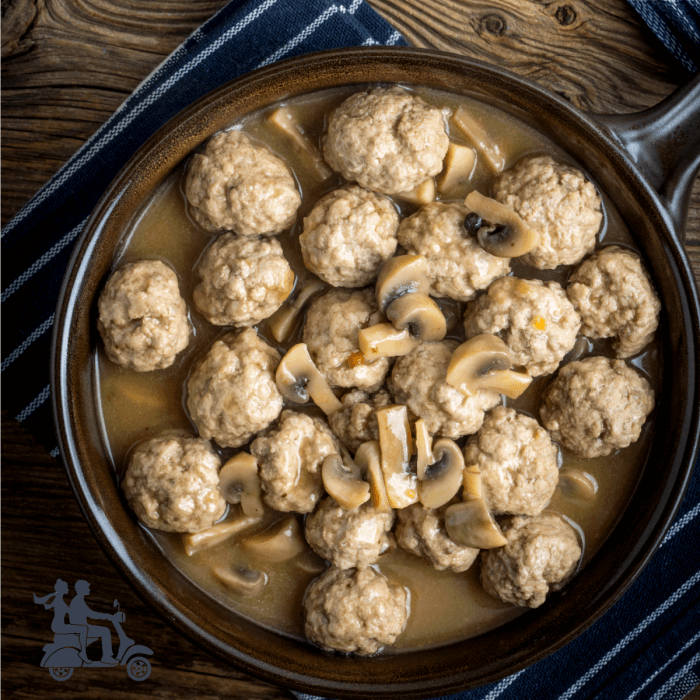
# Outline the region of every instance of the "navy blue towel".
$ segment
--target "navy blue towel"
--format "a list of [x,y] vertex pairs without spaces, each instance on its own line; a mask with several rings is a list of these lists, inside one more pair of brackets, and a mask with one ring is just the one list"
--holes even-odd
[[[187,39],[133,94],[125,103],[3,230],[2,353],[3,405],[57,456],[50,412],[48,357],[54,309],[63,273],[86,218],[113,177],[133,153],[158,128],[188,104],[235,76],[286,57],[334,47],[379,44],[406,44],[402,37],[361,0],[308,0],[299,3],[282,0],[234,0]],[[582,699],[680,698],[700,682],[700,562],[697,545],[700,504],[700,472],[698,468],[676,520],[658,553],[628,593],[598,623],[559,652],[523,671],[490,686],[452,696],[464,700]],[[673,9],[686,5],[697,10],[697,1],[639,2],[631,1],[654,28],[649,9],[671,36],[679,36],[679,22],[670,23]],[[687,37],[675,40],[685,53],[676,52],[691,73],[698,64],[697,42],[694,51]],[[690,36],[697,31],[697,13],[689,18]]]

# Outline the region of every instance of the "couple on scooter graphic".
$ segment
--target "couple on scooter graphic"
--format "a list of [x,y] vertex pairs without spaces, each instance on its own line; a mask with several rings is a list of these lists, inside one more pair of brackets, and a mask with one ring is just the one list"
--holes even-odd
[[[72,668],[81,666],[100,667],[111,667],[119,664],[126,665],[128,675],[134,680],[141,681],[147,678],[151,671],[150,662],[145,658],[134,654],[153,654],[152,650],[142,645],[138,645],[124,634],[121,625],[125,618],[125,614],[118,610],[114,615],[92,611],[84,599],[90,592],[90,584],[83,580],[77,581],[74,587],[76,594],[69,606],[64,599],[69,590],[68,584],[60,578],[55,583],[54,592],[42,598],[34,597],[34,602],[54,611],[54,615],[51,628],[55,635],[53,644],[44,645],[45,655],[41,663],[41,667],[48,667],[51,675],[55,680],[66,681],[72,674]],[[92,624],[87,620],[110,620],[118,635],[120,644],[116,658],[113,656],[111,634],[108,627]],[[87,646],[97,639],[101,639],[102,661],[91,661],[87,654]],[[114,600],[114,606],[118,608],[118,601]]]

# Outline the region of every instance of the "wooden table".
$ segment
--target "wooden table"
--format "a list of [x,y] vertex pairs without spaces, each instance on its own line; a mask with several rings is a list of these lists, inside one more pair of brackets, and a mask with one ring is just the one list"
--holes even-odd
[[[62,468],[5,410],[2,416],[3,579],[2,598],[2,687],[7,698],[177,698],[292,698],[290,693],[226,667],[173,632],[136,597],[102,553],[82,517]],[[144,77],[194,29],[226,3],[221,0],[2,0],[2,221],[3,225],[114,111]],[[414,45],[442,49],[495,63],[539,82],[584,109],[599,112],[631,112],[653,105],[671,92],[683,79],[666,51],[622,0],[369,0],[372,5]],[[32,593],[46,595],[58,575],[72,583],[77,572],[91,580],[93,607],[111,613],[112,607],[98,605],[118,598],[127,615],[126,633],[156,650],[151,678],[142,685],[129,680],[122,669],[111,672],[82,669],[63,687],[39,667],[43,645],[50,640],[48,612],[32,601]],[[697,275],[700,280],[700,188],[697,182],[688,223],[687,246]],[[700,700],[698,689],[689,696]]]

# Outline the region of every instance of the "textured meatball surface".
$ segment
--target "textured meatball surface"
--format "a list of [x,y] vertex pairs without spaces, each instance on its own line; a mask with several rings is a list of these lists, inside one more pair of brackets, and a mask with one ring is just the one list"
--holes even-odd
[[189,341],[190,328],[186,305],[180,294],[177,277],[174,271],[160,260],[143,260],[122,266],[112,274],[99,297],[98,306],[98,329],[103,340],[107,355],[112,362],[142,372],[166,368],[172,365],[178,353],[185,349]]
[[574,347],[581,322],[581,318],[561,286],[555,281],[526,280],[513,277],[505,277],[494,282],[489,288],[487,293],[468,305],[465,315],[465,329],[467,339],[483,333],[499,335],[511,351],[515,365],[524,367],[532,377],[554,372],[566,354]]
[[275,373],[280,360],[278,352],[259,337],[254,329],[247,328],[239,333],[229,333],[216,341],[194,368],[187,382],[187,409],[200,434],[207,439],[214,439],[222,447],[237,447],[246,443],[253,435],[269,426],[282,410],[283,399],[276,386]]
[[376,417],[376,409],[392,403],[389,393],[383,390],[371,395],[359,389],[354,389],[344,395],[341,400],[342,408],[328,416],[329,423],[334,433],[347,448],[354,453],[365,442],[379,439],[379,429]]
[[396,537],[399,545],[411,553],[428,559],[433,565],[435,569],[440,571],[449,569],[457,573],[465,571],[471,567],[478,555],[479,550],[458,545],[448,536],[445,527],[445,511],[450,503],[437,509],[427,509],[419,502],[398,511],[398,521],[396,529]]
[[481,563],[481,581],[487,593],[505,602],[524,607],[536,608],[543,604],[550,590],[558,590],[574,572],[581,556],[577,533],[572,526],[555,513],[544,512],[535,517],[515,516],[500,525],[508,542],[505,546],[483,551]]
[[273,314],[291,293],[295,277],[282,251],[282,247],[276,239],[262,239],[255,237],[241,237],[231,233],[224,233],[207,249],[198,266],[197,273],[201,281],[194,290],[193,297],[198,310],[214,325],[252,326]]
[[571,277],[567,291],[569,298],[580,313],[583,320],[582,334],[592,338],[614,338],[613,347],[619,357],[627,357],[637,354],[651,341],[657,328],[661,305],[638,255],[614,245],[603,249],[581,264]]
[[577,169],[568,165],[558,164],[550,156],[539,156],[523,159],[513,168],[503,172],[495,181],[493,187],[494,198],[512,208],[532,227],[538,231],[540,238],[538,246],[521,258],[538,269],[552,269],[558,266],[575,264],[593,250],[602,219],[602,206],[600,196],[591,182]]
[[226,511],[226,503],[218,489],[221,461],[208,442],[200,438],[173,433],[167,433],[141,443],[131,454],[126,472],[122,482],[122,488],[129,504],[141,522],[148,527],[171,532],[197,532],[211,527]]
[[351,510],[344,509],[331,497],[323,499],[316,510],[306,518],[305,533],[307,541],[317,554],[340,569],[363,568],[377,562],[381,555],[396,543],[391,531],[394,521],[394,511],[378,512],[369,501]]
[[304,261],[307,268],[334,287],[362,287],[374,282],[381,264],[394,254],[397,244],[396,232],[399,225],[399,216],[392,201],[386,197],[354,185],[350,185],[330,193],[317,202],[310,214],[304,220],[304,229],[299,238]]
[[381,650],[384,646],[393,644],[399,634],[404,630],[408,615],[408,594],[402,586],[391,582],[371,568],[365,568],[360,570],[331,568],[313,582],[307,590],[304,602],[305,622],[305,632],[308,639],[326,649],[361,655],[371,655]]
[[323,143],[324,157],[333,169],[364,187],[387,194],[392,194],[411,190],[426,179],[440,173],[449,144],[444,115],[441,109],[429,105],[422,99],[398,87],[375,89],[354,94],[344,101],[329,119],[328,130]]
[[185,193],[197,222],[206,230],[213,232],[228,230],[244,235],[274,235],[291,226],[295,219],[301,198],[291,172],[285,163],[265,146],[254,142],[240,130],[220,132],[211,138],[202,153],[193,156],[187,169],[185,184]]
[[410,254],[423,255],[428,260],[428,273],[431,283],[430,294],[437,297],[447,297],[461,301],[467,301],[473,298],[478,290],[487,288],[493,281],[508,274],[510,270],[510,259],[497,257],[485,252],[464,226],[464,220],[470,210],[462,204],[435,202],[423,206],[418,212],[400,222],[398,233],[399,242]]
[[540,409],[540,415],[544,425],[551,433],[554,440],[559,441],[575,453],[583,457],[595,457],[607,455],[617,449],[627,447],[638,439],[643,425],[654,407],[654,393],[646,379],[621,360],[613,360],[603,357],[592,357],[565,365],[545,392]]
[[334,289],[314,301],[309,308],[303,334],[303,341],[307,344],[310,355],[331,386],[356,387],[372,392],[377,390],[382,384],[390,366],[390,359],[381,358],[373,362],[350,367],[347,361],[351,354],[359,352],[358,330],[373,325],[382,319],[378,310],[373,289],[354,290]]
[[397,359],[389,381],[389,389],[397,403],[405,404],[414,415],[424,420],[430,435],[440,435],[454,439],[476,432],[482,425],[485,412],[500,403],[500,395],[494,391],[482,390],[471,396],[466,396],[446,382],[446,375],[452,354],[458,345],[456,341],[424,342],[407,355]]
[[476,464],[480,469],[484,498],[493,512],[514,514],[537,515],[545,508],[553,495],[558,482],[558,456],[557,449],[546,431],[534,419],[503,406],[498,406],[487,414],[480,430],[470,438],[464,452],[466,465]]
[[252,442],[251,451],[257,460],[264,501],[272,508],[279,511],[312,512],[324,492],[321,471],[322,463],[327,456],[339,453],[339,444],[324,420],[286,409],[281,413],[279,424]]

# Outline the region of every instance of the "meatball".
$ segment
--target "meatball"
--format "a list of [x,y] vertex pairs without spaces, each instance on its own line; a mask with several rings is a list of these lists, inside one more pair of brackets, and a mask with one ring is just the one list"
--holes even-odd
[[569,298],[582,316],[583,321],[582,334],[592,338],[614,338],[613,347],[619,357],[627,357],[637,354],[651,341],[656,330],[661,306],[639,257],[632,252],[613,245],[602,250],[584,262],[571,276],[567,291]]
[[265,146],[255,143],[241,131],[234,130],[216,134],[207,144],[203,153],[194,155],[188,166],[185,183],[185,193],[197,223],[209,232],[231,230],[242,235],[274,235],[291,226],[301,203],[301,197],[291,172],[285,163]]
[[424,342],[407,355],[398,359],[389,380],[389,388],[397,403],[405,404],[414,415],[424,420],[430,434],[437,434],[454,439],[475,432],[481,427],[485,412],[500,403],[500,394],[490,390],[480,390],[474,395],[468,396],[446,383],[446,373],[452,354],[457,346],[455,341]]
[[394,521],[394,511],[378,512],[369,501],[351,510],[345,509],[329,497],[323,500],[315,511],[306,518],[305,533],[307,541],[317,554],[340,569],[363,568],[375,563],[384,552],[395,545],[395,539],[391,531]]
[[290,294],[293,288],[295,276],[283,254],[281,245],[274,239],[262,239],[255,237],[240,237],[230,233],[223,233],[206,251],[197,268],[197,273],[201,281],[194,290],[193,297],[198,309],[211,324],[245,326],[253,325],[273,314]]
[[540,409],[540,415],[544,425],[552,434],[553,439],[559,441],[576,454],[588,458],[608,455],[616,449],[627,447],[638,439],[643,425],[654,406],[654,393],[647,380],[621,360],[613,360],[603,357],[590,357],[580,361],[570,363],[562,368],[545,393]]
[[393,255],[397,246],[396,232],[399,225],[399,217],[392,200],[353,184],[330,193],[317,202],[310,214],[304,220],[304,229],[299,238],[304,261],[307,268],[334,287],[362,287],[373,282],[382,263]]
[[553,269],[560,265],[575,264],[594,248],[602,219],[601,199],[592,183],[577,169],[568,165],[558,164],[550,156],[537,156],[523,159],[513,168],[502,173],[492,186],[495,199],[514,209],[540,236],[540,242],[532,251],[521,257],[525,262],[539,269]]
[[122,484],[122,488],[129,504],[141,522],[148,527],[171,532],[197,532],[211,527],[224,513],[227,505],[218,488],[221,460],[207,441],[197,437],[171,432],[143,442],[132,452]]
[[532,377],[554,372],[565,355],[574,347],[581,322],[581,318],[559,284],[553,281],[528,280],[508,277],[496,281],[489,287],[488,292],[468,306],[465,315],[465,328],[467,339],[482,333],[498,334],[502,337],[512,354],[515,365],[523,366]]
[[279,511],[312,512],[324,492],[321,471],[323,461],[329,455],[339,453],[340,446],[324,420],[290,410],[281,413],[279,424],[252,443],[251,452],[257,460],[264,501],[272,508]]
[[461,204],[434,202],[421,208],[418,212],[402,221],[398,231],[398,241],[409,253],[426,256],[428,263],[428,273],[431,283],[430,293],[437,297],[447,297],[461,301],[473,299],[477,290],[486,288],[495,280],[508,274],[510,270],[509,259],[493,256],[479,246],[475,238],[467,232],[463,222],[470,210]]
[[347,360],[354,353],[359,352],[358,331],[379,322],[381,318],[372,289],[356,290],[334,289],[314,301],[309,308],[303,334],[303,341],[307,344],[310,355],[331,386],[350,387],[357,387],[370,392],[376,391],[382,384],[390,366],[390,358],[381,358],[371,363],[360,364],[353,367],[349,366]]
[[237,447],[246,443],[253,435],[269,426],[282,411],[283,399],[276,386],[275,372],[280,360],[279,353],[258,336],[255,330],[249,328],[237,333],[228,333],[214,343],[207,353],[196,365],[187,382],[187,406],[192,420],[203,437],[214,440],[223,447]]
[[341,401],[343,408],[331,414],[328,418],[331,428],[334,433],[346,447],[354,453],[365,442],[379,439],[379,430],[375,412],[377,408],[391,404],[391,397],[384,389],[371,396],[360,389],[353,389],[342,397]]
[[427,509],[419,502],[398,511],[398,522],[396,530],[396,536],[399,546],[416,555],[427,558],[433,565],[435,569],[440,571],[449,569],[457,573],[463,572],[470,568],[478,555],[480,550],[456,544],[447,534],[445,528],[445,511],[450,504],[437,509]]
[[574,572],[581,557],[581,552],[576,531],[556,513],[544,512],[535,517],[513,516],[500,525],[508,543],[502,547],[483,551],[481,563],[481,582],[487,593],[505,602],[524,607],[536,608],[543,604],[548,593],[559,589]]
[[426,179],[441,172],[449,143],[443,111],[426,103],[423,99],[398,87],[391,87],[357,93],[345,100],[331,116],[323,145],[324,156],[328,163],[348,180],[355,181],[366,188],[389,194],[411,190]]
[[112,274],[99,297],[98,306],[99,317],[97,325],[109,359],[117,364],[142,372],[166,368],[172,365],[177,355],[188,346],[190,329],[186,305],[179,291],[177,276],[171,268],[159,260],[143,260],[123,266]]
[[408,615],[408,594],[405,588],[389,581],[370,567],[359,570],[332,567],[309,586],[304,601],[305,623],[305,633],[308,639],[326,649],[368,656],[379,651],[383,646],[393,644],[399,634],[404,630]]
[[503,406],[498,406],[487,414],[480,431],[469,439],[464,454],[466,464],[478,466],[481,471],[483,495],[491,510],[498,513],[537,515],[545,508],[553,495],[558,482],[558,451],[548,434],[534,419]]

